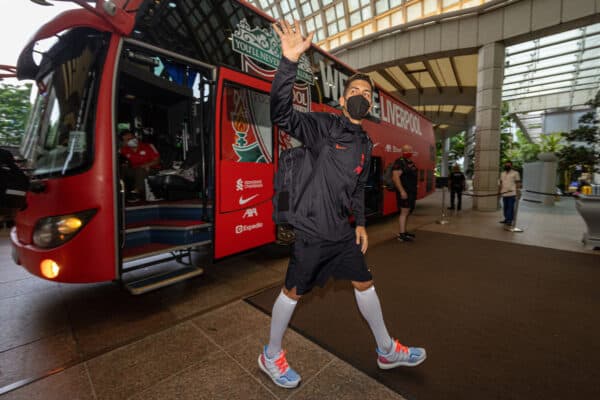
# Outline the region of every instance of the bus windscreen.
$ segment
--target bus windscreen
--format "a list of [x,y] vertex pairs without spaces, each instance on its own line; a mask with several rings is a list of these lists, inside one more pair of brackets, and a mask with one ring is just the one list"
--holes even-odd
[[109,36],[88,28],[75,28],[61,35],[59,39],[42,57],[36,79],[38,92],[29,119],[21,147],[21,154],[27,161],[27,166],[35,177],[53,177],[73,174],[84,169],[90,165],[92,160],[92,153],[95,105],[95,94]]

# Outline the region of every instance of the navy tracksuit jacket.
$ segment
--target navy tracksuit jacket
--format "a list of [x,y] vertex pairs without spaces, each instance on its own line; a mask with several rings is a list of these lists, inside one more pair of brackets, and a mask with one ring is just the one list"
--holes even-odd
[[[364,203],[364,188],[368,177],[372,146],[371,140],[359,125],[353,124],[343,115],[338,116],[330,113],[302,112],[294,110],[292,103],[292,88],[296,78],[297,64],[283,57],[271,88],[270,106],[271,120],[283,130],[299,140],[316,156],[322,151],[329,151],[328,155],[324,157],[301,199],[296,212],[300,217],[294,226],[295,230],[313,237],[333,241],[347,240],[355,236],[348,219],[349,215],[353,214],[357,225],[365,226]],[[335,145],[330,146],[328,139],[334,131]]]

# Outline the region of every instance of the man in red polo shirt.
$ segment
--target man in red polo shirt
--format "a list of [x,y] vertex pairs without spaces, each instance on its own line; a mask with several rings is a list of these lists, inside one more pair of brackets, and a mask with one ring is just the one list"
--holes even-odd
[[151,144],[144,143],[139,141],[132,132],[126,130],[120,133],[122,144],[120,152],[122,158],[125,162],[122,169],[122,173],[128,192],[128,200],[139,200],[140,197],[144,199],[145,185],[145,180],[149,173],[152,167],[160,164],[160,156],[155,147]]

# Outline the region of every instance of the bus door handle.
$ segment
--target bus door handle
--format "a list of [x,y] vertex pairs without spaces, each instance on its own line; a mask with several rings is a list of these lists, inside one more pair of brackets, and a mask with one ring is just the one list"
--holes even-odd
[[120,222],[121,226],[119,238],[119,242],[120,248],[124,248],[125,244],[126,226],[126,200],[125,191],[126,193],[124,181],[121,178],[119,181],[120,188],[119,189],[119,198],[121,213],[121,220]]

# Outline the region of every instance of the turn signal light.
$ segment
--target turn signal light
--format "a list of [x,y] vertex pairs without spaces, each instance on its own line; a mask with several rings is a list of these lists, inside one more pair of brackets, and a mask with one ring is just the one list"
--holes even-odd
[[83,225],[82,220],[76,217],[70,217],[57,222],[57,229],[60,233],[65,234],[71,234],[79,230]]
[[60,270],[60,266],[54,261],[50,259],[44,259],[40,264],[40,269],[43,276],[48,279],[52,279],[56,278],[59,274]]

